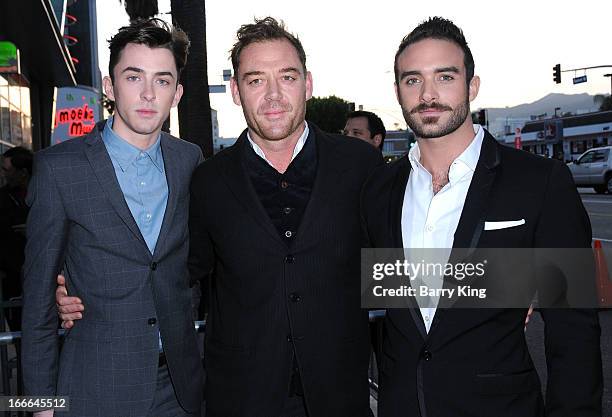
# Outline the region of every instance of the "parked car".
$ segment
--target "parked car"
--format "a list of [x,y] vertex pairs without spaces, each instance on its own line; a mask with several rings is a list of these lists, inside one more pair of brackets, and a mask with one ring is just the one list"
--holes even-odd
[[577,186],[592,186],[597,193],[602,194],[607,192],[612,194],[612,146],[594,148],[589,150],[584,153],[576,160],[568,165]]

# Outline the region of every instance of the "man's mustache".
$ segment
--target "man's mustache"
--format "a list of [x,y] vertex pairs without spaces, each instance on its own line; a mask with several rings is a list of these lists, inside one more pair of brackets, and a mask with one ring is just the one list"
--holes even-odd
[[417,106],[410,111],[411,115],[422,111],[432,110],[445,111],[452,111],[453,109],[449,106],[444,105],[437,103],[430,104],[426,104],[422,103]]
[[286,111],[291,111],[292,107],[290,104],[286,103],[272,102],[274,103],[266,104],[264,105],[259,108],[259,113],[262,114],[268,111],[273,111],[278,110],[288,112]]

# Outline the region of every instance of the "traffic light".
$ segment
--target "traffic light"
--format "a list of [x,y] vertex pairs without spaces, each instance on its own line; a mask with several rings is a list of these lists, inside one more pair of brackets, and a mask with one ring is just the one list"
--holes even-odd
[[560,64],[556,64],[553,68],[553,79],[557,84],[561,83],[561,73]]

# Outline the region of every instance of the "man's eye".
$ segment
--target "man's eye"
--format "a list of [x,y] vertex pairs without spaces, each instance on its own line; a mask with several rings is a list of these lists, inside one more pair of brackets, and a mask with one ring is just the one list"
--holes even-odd
[[452,75],[444,74],[440,76],[440,80],[445,81],[450,81],[454,79],[454,77]]
[[420,81],[416,78],[409,78],[407,79],[406,80],[406,84],[411,85],[417,84]]
[[283,80],[288,81],[295,81],[296,79],[296,77],[289,75],[284,75],[283,78]]
[[171,83],[167,80],[163,79],[159,79],[158,82],[160,85],[165,86],[170,84]]
[[135,81],[139,80],[139,76],[135,75],[131,75],[127,77],[127,80],[130,81]]
[[255,86],[260,85],[263,81],[260,79],[254,79],[248,82],[250,83],[247,84]]

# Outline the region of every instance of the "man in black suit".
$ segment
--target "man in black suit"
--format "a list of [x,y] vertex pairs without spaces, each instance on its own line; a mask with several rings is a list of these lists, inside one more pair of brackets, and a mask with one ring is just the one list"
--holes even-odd
[[240,27],[231,55],[234,72],[230,87],[234,102],[242,107],[248,127],[233,146],[201,165],[194,174],[191,190],[190,230],[192,278],[202,276],[214,268],[208,284],[210,289],[205,352],[207,377],[206,398],[208,416],[359,417],[369,415],[367,373],[369,355],[367,314],[359,305],[359,264],[361,241],[360,231],[359,194],[366,177],[382,161],[379,153],[366,143],[324,133],[313,124],[305,122],[306,102],[312,94],[312,77],[305,64],[305,53],[300,41],[271,17]]
[[[483,127],[471,123],[469,104],[477,95],[481,80],[474,74],[474,62],[462,32],[449,20],[431,17],[403,39],[395,58],[396,94],[406,121],[417,137],[417,144],[407,156],[390,165],[379,168],[366,183],[362,197],[363,225],[372,247],[394,248],[591,248],[591,231],[589,220],[567,169],[563,164],[500,145]],[[548,376],[545,405],[542,397],[539,379],[529,354],[523,330],[528,301],[523,308],[444,309],[435,304],[388,310],[382,359],[379,405],[379,417],[417,416],[426,417],[465,416],[527,417],[544,416],[601,416],[602,385],[599,322],[596,310],[545,309],[541,311],[545,323]]]

